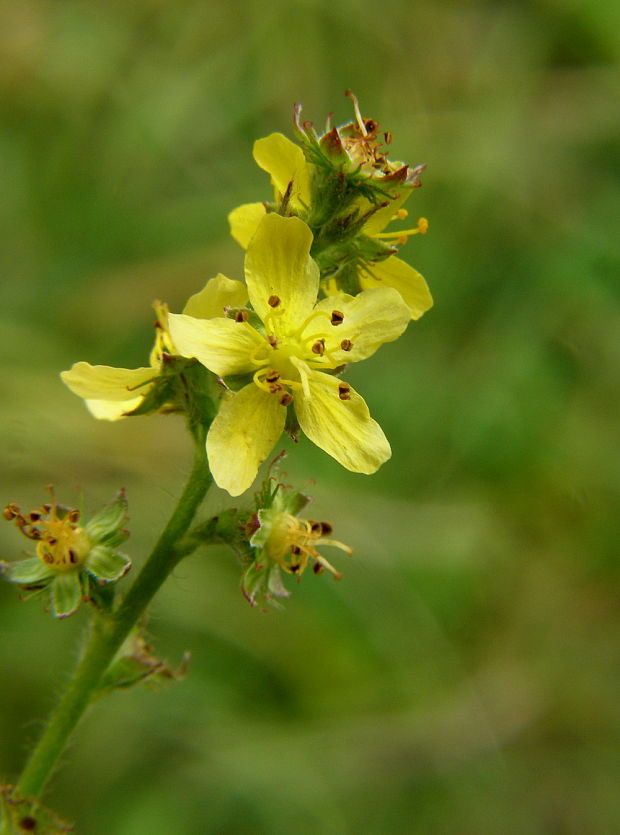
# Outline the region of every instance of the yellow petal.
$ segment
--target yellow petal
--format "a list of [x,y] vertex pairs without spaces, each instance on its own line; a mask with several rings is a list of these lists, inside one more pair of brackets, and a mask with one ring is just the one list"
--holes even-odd
[[245,249],[254,233],[260,221],[267,214],[263,203],[242,204],[228,214],[231,236]]
[[257,140],[254,144],[253,153],[256,163],[271,176],[271,181],[280,197],[285,193],[290,183],[293,182],[291,199],[294,204],[300,204],[307,207],[310,199],[309,168],[302,149],[280,133],[273,133],[267,137]]
[[266,392],[252,383],[224,400],[207,436],[207,453],[210,467],[216,483],[233,496],[239,495],[251,486],[261,465],[273,448],[285,427],[286,408],[280,404],[277,397]]
[[409,308],[412,319],[417,320],[433,305],[433,300],[426,282],[420,273],[408,264],[395,256],[390,256],[386,260],[374,263],[368,266],[360,266],[359,278],[361,287],[365,289],[379,287],[392,287],[398,291]]
[[[311,311],[317,298],[319,283],[319,268],[309,254],[313,238],[308,226],[296,217],[285,218],[276,214],[268,214],[262,220],[248,247],[245,262],[245,272],[250,300],[254,309],[264,322],[271,313],[269,329],[279,334],[291,326],[299,326]],[[280,300],[277,307],[270,306],[268,300],[275,297]]]
[[168,324],[173,343],[182,356],[194,357],[209,369],[220,376],[245,373],[256,370],[251,358],[257,348],[267,344],[257,331],[247,323],[224,318],[200,319],[181,314],[168,314]]
[[243,307],[248,301],[247,289],[242,282],[229,279],[221,273],[214,278],[210,279],[202,290],[190,297],[183,310],[183,314],[197,318],[207,319],[224,316],[226,307],[231,308]]
[[339,387],[343,385],[339,379],[321,372],[311,371],[309,375],[310,397],[305,397],[302,392],[295,394],[295,408],[300,426],[309,439],[333,457],[346,468],[354,472],[372,474],[391,456],[390,446],[380,426],[371,418],[365,400],[348,386],[349,399],[341,400],[339,394]]
[[124,401],[114,401],[87,399],[85,403],[91,413],[96,418],[102,420],[116,421],[123,418],[141,404],[143,396]]
[[[404,332],[411,318],[409,309],[398,292],[390,287],[377,287],[362,292],[355,297],[345,294],[336,294],[324,299],[316,306],[316,310],[325,310],[329,312],[335,309],[344,314],[344,321],[330,332],[329,353],[335,360],[335,365],[362,360],[372,355],[384,343],[394,341]],[[348,351],[341,348],[334,350],[331,346],[333,338],[339,346],[348,339],[351,346]]]
[[128,369],[105,366],[94,366],[86,362],[78,362],[69,370],[61,372],[61,379],[73,393],[87,400],[98,400],[124,402],[132,398],[140,400],[146,392],[144,384],[155,379],[158,372],[151,367],[147,368]]

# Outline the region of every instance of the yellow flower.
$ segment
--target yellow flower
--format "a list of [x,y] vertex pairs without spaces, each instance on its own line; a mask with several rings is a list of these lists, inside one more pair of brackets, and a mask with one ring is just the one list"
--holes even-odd
[[[388,203],[373,211],[373,203],[361,196],[349,210],[356,209],[361,217],[370,212],[368,220],[362,226],[360,235],[393,247],[405,243],[409,236],[427,232],[428,222],[422,217],[414,228],[384,232],[390,221],[404,219],[408,214],[402,206],[418,183],[419,169],[409,169],[402,163],[391,162],[379,151],[376,131],[378,126],[374,121],[362,119],[356,100],[353,96],[357,120],[340,128],[333,128],[324,138],[332,135],[349,157],[348,168],[364,172],[370,180],[378,186],[390,184]],[[256,163],[270,175],[276,204],[281,206],[285,202],[287,212],[307,220],[311,210],[313,173],[316,167],[307,160],[303,149],[279,133],[272,134],[255,142],[253,152]],[[410,309],[412,319],[419,319],[433,304],[431,295],[423,276],[408,264],[392,254],[379,260],[368,261],[361,256],[357,261],[357,277],[359,288],[392,287],[398,291]],[[232,237],[245,249],[267,209],[263,202],[240,205],[228,215]],[[338,275],[330,278],[323,288],[328,295],[338,292]],[[407,171],[406,179],[398,176]],[[396,184],[398,193],[392,194]]]
[[[161,374],[164,358],[178,354],[172,342],[168,328],[168,311],[166,305],[156,301],[155,306],[157,318],[155,323],[156,333],[155,343],[150,355],[150,366],[133,369],[119,368],[107,366],[94,366],[86,362],[75,363],[70,370],[61,373],[61,378],[71,391],[84,399],[88,408],[96,418],[114,421],[122,418],[139,408]],[[204,288],[189,299],[184,309],[185,314],[200,318],[208,318],[222,315],[226,307],[239,307],[245,305],[248,293],[242,282],[230,280],[221,274],[207,282]]]
[[188,315],[169,315],[169,327],[173,342],[182,355],[198,359],[207,368],[222,377],[252,373],[252,381],[235,394],[228,393],[207,435],[207,454],[216,483],[235,496],[247,489],[284,429],[288,404],[293,404],[300,427],[310,439],[352,472],[373,473],[392,453],[380,426],[371,418],[364,399],[331,372],[345,364],[368,358],[384,343],[400,337],[410,318],[409,311],[396,290],[385,287],[364,291],[356,297],[340,294],[316,302],[319,285],[319,269],[309,254],[312,241],[311,231],[301,219],[268,214],[261,221],[246,252],[245,270],[249,299],[260,322],[255,328],[246,317],[198,319]]

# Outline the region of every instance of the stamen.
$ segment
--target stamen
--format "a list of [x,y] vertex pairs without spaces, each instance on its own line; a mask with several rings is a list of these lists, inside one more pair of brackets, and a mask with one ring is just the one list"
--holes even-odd
[[278,347],[277,346],[278,341],[276,335],[272,333],[267,336],[267,341],[271,346],[274,350]]
[[350,90],[345,90],[345,95],[351,99],[353,103],[356,121],[358,125],[363,136],[367,135],[366,127],[360,111],[358,100],[354,93]]
[[353,345],[352,341],[348,339],[345,339],[341,341],[340,346],[341,349],[347,352],[351,351]]
[[427,219],[423,217],[420,217],[415,228],[407,230],[396,230],[389,232],[376,233],[373,237],[381,239],[391,239],[400,244],[406,243],[408,237],[417,234],[425,234],[428,232],[429,224]]
[[284,406],[288,406],[293,400],[293,396],[289,391],[284,391],[279,399],[280,404]]
[[268,351],[266,343],[260,343],[252,352],[250,355],[250,360],[252,364],[257,365],[264,366],[268,359],[266,355],[263,359],[259,359],[258,356],[261,351]]
[[280,299],[276,294],[272,295],[268,298],[268,303],[272,308],[276,308],[280,303],[281,301]]
[[342,324],[344,320],[344,313],[337,310],[333,310],[331,314],[331,325],[336,326]]
[[338,387],[338,392],[340,400],[350,400],[350,392],[351,388],[348,383],[341,382]]
[[236,312],[235,317],[235,321],[239,323],[243,322],[247,322],[249,317],[248,311],[244,310],[240,310]]
[[314,310],[304,321],[300,327],[292,335],[292,337],[297,337],[301,335],[305,330],[312,320],[321,317],[326,317],[331,319],[331,314],[324,310]]
[[314,342],[311,348],[312,352],[322,357],[325,352],[325,338],[321,338]]
[[275,383],[280,377],[280,372],[276,369],[272,369],[266,374],[265,378],[266,382],[271,383]]

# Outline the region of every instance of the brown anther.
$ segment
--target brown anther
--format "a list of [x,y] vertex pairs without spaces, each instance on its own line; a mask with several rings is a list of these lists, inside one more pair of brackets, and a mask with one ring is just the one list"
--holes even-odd
[[292,545],[291,548],[291,554],[297,556],[301,554],[302,552],[300,546],[296,545]]
[[276,382],[269,385],[269,389],[270,393],[274,394],[277,392],[282,390],[282,385]]
[[385,144],[391,144],[393,139],[393,136],[391,132],[387,131],[384,134],[384,140]]
[[57,544],[57,539],[54,537],[49,537],[47,540],[48,544],[53,546],[53,545]]
[[282,406],[288,406],[293,400],[293,396],[289,391],[284,391],[280,397],[279,401]]
[[236,312],[235,317],[235,321],[239,323],[248,321],[249,316],[247,311],[245,310],[240,310]]
[[341,341],[340,345],[341,349],[347,352],[351,350],[353,346],[353,345],[352,341],[348,339],[345,339]]
[[52,554],[48,551],[44,551],[42,557],[44,562],[48,564],[53,564],[54,562],[54,558]]
[[271,346],[272,348],[276,349],[277,347],[277,337],[273,334],[269,334],[267,337],[267,341]]
[[36,819],[30,816],[24,816],[19,822],[19,827],[24,831],[30,832],[35,830],[37,825]]
[[19,506],[14,503],[11,503],[5,507],[3,511],[3,517],[9,521],[13,519],[20,514],[20,510]]
[[315,562],[313,566],[313,572],[317,575],[323,573],[324,569],[324,568],[320,563],[316,562]]
[[68,552],[69,560],[72,564],[76,564],[78,562],[78,558],[74,550],[70,549],[69,550]]
[[29,518],[31,522],[36,522],[40,520],[42,515],[40,511],[31,511],[29,514]]
[[78,522],[80,517],[80,511],[76,509],[69,511],[68,517],[67,517],[69,522],[74,524]]
[[331,324],[334,326],[341,325],[344,320],[344,315],[341,311],[333,310],[331,316]]
[[331,524],[329,522],[323,521],[319,523],[321,526],[321,531],[322,535],[329,536],[333,532],[333,528]]
[[278,370],[272,369],[266,374],[265,378],[266,382],[270,383],[274,383],[280,378],[280,374]]
[[311,349],[313,353],[318,355],[323,356],[325,349],[325,339],[321,338],[314,342]]
[[346,383],[340,383],[338,387],[338,392],[340,400],[350,400],[350,386]]
[[300,565],[298,564],[291,564],[289,567],[290,572],[293,573],[297,573],[300,569]]
[[272,308],[276,308],[280,303],[281,301],[278,295],[273,294],[267,299],[268,303]]

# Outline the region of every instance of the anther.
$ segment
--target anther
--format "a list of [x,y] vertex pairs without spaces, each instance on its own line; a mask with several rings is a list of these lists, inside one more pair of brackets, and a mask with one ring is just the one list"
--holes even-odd
[[267,337],[267,341],[271,346],[272,348],[276,349],[277,347],[277,337],[273,334],[269,334]]
[[279,399],[280,404],[284,406],[288,406],[293,400],[293,396],[290,392],[286,391],[282,393]]
[[300,546],[296,545],[292,545],[291,548],[291,554],[297,556],[299,556],[302,552]]
[[321,338],[314,342],[311,349],[313,353],[318,355],[323,356],[325,349],[325,339]]
[[313,566],[313,572],[317,575],[323,573],[324,569],[324,568],[320,563],[316,562],[315,562]]
[[80,517],[80,511],[78,510],[71,510],[68,515],[68,518],[67,516],[69,522],[74,524],[78,522]]
[[344,320],[344,315],[341,311],[333,310],[331,316],[331,324],[334,326],[341,325]]
[[40,520],[42,515],[40,511],[31,511],[29,514],[29,518],[31,522],[35,522]]
[[48,564],[53,564],[54,562],[54,558],[52,554],[48,551],[44,551],[42,557],[44,561]]
[[350,400],[350,393],[351,387],[346,383],[340,383],[338,387],[338,392],[340,400]]
[[9,521],[12,520],[19,515],[20,509],[18,505],[11,503],[4,508],[3,513],[3,518]]
[[274,383],[280,378],[280,374],[278,370],[274,369],[269,371],[265,377],[266,382],[270,383]]
[[341,341],[340,345],[341,349],[347,352],[348,352],[352,349],[353,345],[352,341],[348,339],[345,339]]
[[329,536],[333,532],[333,528],[331,524],[329,522],[323,521],[319,523],[321,527],[321,531],[322,535]]
[[248,321],[248,312],[244,310],[240,310],[236,312],[235,317],[235,321],[239,323],[245,322]]
[[268,298],[268,303],[272,308],[276,308],[280,303],[281,301],[280,299],[276,294],[272,295]]
[[69,549],[68,553],[69,559],[72,564],[76,564],[78,562],[78,558],[74,550],[73,549]]

